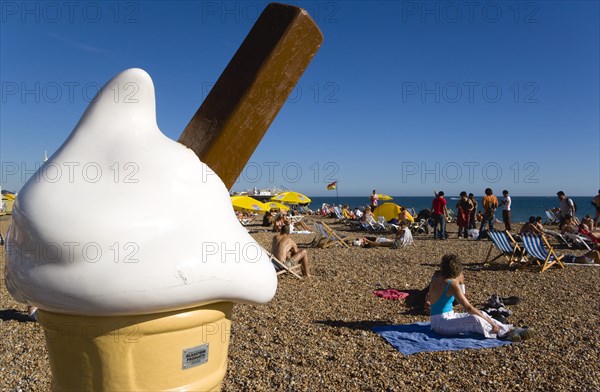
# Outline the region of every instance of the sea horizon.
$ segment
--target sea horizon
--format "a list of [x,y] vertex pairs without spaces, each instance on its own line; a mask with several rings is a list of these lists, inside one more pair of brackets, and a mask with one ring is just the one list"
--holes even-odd
[[[511,196],[512,203],[511,208],[511,220],[514,222],[526,222],[530,216],[541,216],[545,222],[547,218],[545,211],[559,206],[559,199],[555,196]],[[322,203],[333,204],[339,204],[343,205],[348,204],[351,208],[369,206],[369,196],[339,196],[339,198],[334,194],[326,197],[308,195],[311,199],[310,208],[315,209],[321,207]],[[434,196],[390,196],[394,199],[390,201],[408,208],[414,208],[416,212],[425,209],[429,209]],[[594,216],[595,210],[591,203],[593,196],[573,196],[567,195],[574,201],[577,206],[576,216],[583,217],[587,214]],[[448,203],[448,207],[452,209],[456,212],[456,204],[459,196],[445,195]],[[478,208],[480,211],[482,204],[482,196],[475,196],[478,203]],[[501,220],[501,212],[502,207],[499,207],[496,213],[496,218]],[[384,201],[379,203],[382,204],[386,202]],[[502,196],[498,198],[501,200]]]
[[[525,197],[537,198],[544,197],[553,198],[557,198],[556,194],[552,196],[542,195],[516,195],[510,194],[511,198],[514,197],[527,198]],[[399,197],[429,197],[433,198],[433,192],[431,195],[427,194],[428,195],[409,195],[399,196],[389,195],[394,198]],[[575,195],[567,194],[568,197],[577,197],[579,198],[584,197],[589,197],[591,200],[596,194],[590,196],[588,195]],[[320,198],[331,197],[330,195],[317,195],[313,196],[306,193],[303,193],[310,197],[316,197]],[[344,195],[343,197],[365,197],[369,199],[370,195],[365,196],[363,195]],[[445,198],[454,197],[459,197],[459,195],[455,195],[445,194]],[[499,199],[503,197],[501,194],[499,195],[495,194]],[[477,197],[481,197],[484,195],[474,195]],[[338,196],[342,197],[342,195]]]

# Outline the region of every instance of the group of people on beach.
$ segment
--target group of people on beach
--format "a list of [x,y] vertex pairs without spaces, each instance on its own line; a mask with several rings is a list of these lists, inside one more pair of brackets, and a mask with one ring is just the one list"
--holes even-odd
[[[474,308],[466,298],[461,263],[457,255],[450,254],[442,257],[440,268],[434,275],[430,283],[426,305],[430,308],[431,327],[433,331],[445,335],[456,335],[466,333],[477,333],[489,338],[497,338],[518,341],[528,339],[534,335],[532,328],[518,328],[498,322],[485,313]],[[600,190],[591,202],[596,212],[593,220],[589,214],[579,222],[575,214],[577,209],[573,200],[562,191],[557,192],[559,206],[555,211],[559,218],[559,230],[563,233],[573,233],[582,234],[593,241],[598,248],[600,237],[597,226],[600,215]],[[502,216],[506,232],[511,230],[511,207],[512,201],[507,190],[503,190],[503,199],[499,203],[491,188],[486,188],[483,200],[483,215],[480,228],[480,234],[487,224],[488,230],[493,230],[495,221],[495,211],[498,207],[503,206]],[[461,192],[459,201],[456,206],[458,210],[457,221],[459,228],[459,239],[463,234],[466,238],[467,227],[473,227],[472,214],[476,207],[471,200],[472,194],[467,196],[466,192]],[[443,192],[438,192],[432,204],[433,219],[435,226],[434,237],[440,239],[448,238],[445,232],[446,204]],[[521,227],[520,234],[531,233],[542,235],[557,234],[544,228],[541,217],[532,217]],[[595,249],[583,255],[564,255],[565,261],[577,263],[600,264],[600,253]],[[452,304],[455,299],[462,305],[466,313],[454,313]]]
[[[473,193],[467,194],[466,190],[460,193],[460,198],[456,205],[457,210],[456,221],[458,228],[458,238],[469,238],[469,231],[475,229],[478,221],[480,224],[479,233],[483,232],[486,227],[490,230],[493,230],[496,219],[495,213],[497,208],[502,207],[502,217],[506,230],[511,230],[511,210],[512,200],[507,189],[502,191],[503,197],[500,203],[491,188],[486,188],[482,203],[483,210],[478,210],[478,203]],[[448,234],[446,231],[446,225],[449,215],[447,201],[444,197],[444,191],[435,192],[435,197],[432,202],[431,210],[431,214],[434,230],[434,238],[444,240],[448,238]]]
[[[434,273],[430,283],[426,302],[426,306],[429,310],[432,330],[440,334],[452,336],[468,333],[480,334],[487,338],[496,338],[517,341],[527,340],[533,336],[535,331],[531,328],[525,327],[521,328],[500,322],[490,317],[487,313],[480,311],[471,305],[465,295],[465,283],[462,271],[462,264],[458,256],[450,253],[442,257],[439,270]],[[600,264],[600,254],[596,249],[580,256],[566,255],[567,262],[594,264]],[[530,217],[529,221],[521,228],[521,233],[530,232],[543,235],[547,233],[541,222],[541,217]],[[575,224],[574,217],[566,212],[561,224],[565,227]],[[580,223],[593,228],[598,219],[592,219],[589,215]],[[452,306],[455,300],[462,306],[466,313],[455,313]],[[559,192],[558,196],[561,201],[566,198],[563,192]],[[596,196],[595,201],[600,201],[600,197]]]
[[290,225],[290,232],[298,231],[299,228],[303,231],[309,232],[310,228],[301,220],[297,220],[294,222],[290,219],[296,215],[291,210],[287,213],[282,212],[279,208],[274,208],[264,213],[262,225],[264,227],[270,227],[274,233],[279,233],[284,225]]
[[[497,338],[512,341],[519,341],[526,340],[534,336],[534,329],[526,327],[521,328],[498,321],[471,305],[466,296],[465,279],[462,271],[463,267],[459,257],[453,254],[449,254],[442,257],[440,268],[432,277],[427,296],[426,304],[429,309],[432,331],[443,335],[452,336],[468,333],[480,334],[487,338]],[[272,253],[280,260],[289,266],[299,263],[305,276],[310,277],[310,272],[308,252],[304,249],[299,249],[295,242],[290,236],[290,224],[285,224],[273,238],[272,245]],[[466,313],[455,313],[453,307],[455,299],[464,309]],[[368,245],[375,246],[386,246],[376,242]]]
[[[497,198],[491,188],[486,188],[480,206],[473,193],[461,192],[460,197],[455,206],[457,211],[455,215],[459,239],[466,238],[482,239],[487,237],[487,230],[494,230],[496,222],[501,222],[496,219],[496,211],[502,208],[502,221],[506,231],[513,232],[512,215],[512,199],[507,189],[503,190],[501,199]],[[597,223],[600,216],[600,193],[592,200],[596,213],[594,218],[587,214],[580,223],[575,215],[576,206],[572,198],[566,196],[562,190],[556,193],[560,204],[554,211],[559,220],[559,233],[544,228],[541,217],[531,217],[521,229],[519,234],[526,232],[551,235],[558,237],[566,232],[584,236],[595,243],[600,240],[600,233],[597,228]],[[424,210],[428,215],[430,225],[433,226],[433,239],[447,240],[446,223],[454,218],[454,212],[448,208],[448,204],[443,191],[436,192],[430,210]],[[324,204],[320,211],[323,216],[340,216],[340,211],[344,219],[352,220],[377,226],[373,210],[379,205],[379,196],[374,189],[369,198],[370,205],[363,210],[357,207],[351,210],[348,205],[341,206],[339,211],[334,211],[334,207]],[[387,222],[396,225],[409,220],[414,215],[401,206],[399,216]],[[361,239],[362,243],[370,243]],[[381,243],[388,243],[383,239]]]
[[[460,198],[456,204],[457,211],[456,218],[458,229],[458,238],[468,238],[470,230],[476,229],[477,221],[481,223],[477,234],[481,234],[485,230],[493,230],[496,222],[496,210],[502,207],[502,219],[505,231],[512,231],[511,212],[512,200],[507,189],[502,191],[502,198],[500,202],[491,188],[486,188],[482,203],[482,210],[478,210],[478,204],[472,192],[468,194],[464,191],[460,193]],[[589,214],[580,222],[575,215],[577,209],[573,199],[565,195],[564,191],[557,192],[559,206],[551,211],[559,218],[559,231],[580,233],[595,240],[600,238],[600,233],[595,233],[600,215],[600,189],[598,193],[591,202],[595,209],[595,217],[591,218]],[[446,224],[449,217],[447,201],[444,197],[444,191],[436,192],[431,207],[431,216],[435,239],[447,239]],[[531,217],[525,226],[525,230],[540,234],[544,233],[541,217]]]
[[594,219],[588,214],[580,220],[576,217],[577,207],[573,199],[567,197],[563,191],[556,192],[559,202],[559,207],[551,210],[558,218],[558,233],[544,228],[541,217],[530,217],[528,222],[521,228],[520,234],[525,233],[531,233],[543,235],[548,234],[560,238],[560,235],[573,235],[578,236],[592,242],[597,248],[600,243],[600,232],[597,225],[598,219],[600,216],[600,189],[597,196],[592,199],[591,204],[595,207],[596,213]]
[[[451,336],[467,333],[475,333],[490,338],[497,338],[518,341],[529,339],[534,335],[534,329],[525,327],[521,328],[502,323],[492,318],[486,313],[478,310],[470,304],[465,294],[464,275],[459,257],[453,254],[449,254],[442,257],[440,268],[432,277],[429,287],[426,304],[430,314],[432,331]],[[496,220],[495,211],[502,206],[502,220],[506,231],[512,231],[511,216],[512,201],[508,191],[503,189],[501,201],[494,195],[492,188],[486,188],[482,203],[483,212],[479,211],[481,218],[477,219],[477,202],[472,193],[461,192],[459,200],[456,205],[457,212],[458,238],[468,238],[468,231],[474,229],[479,219],[480,223],[479,233],[484,233],[484,229],[493,230]],[[582,234],[594,241],[597,247],[600,239],[597,224],[600,217],[600,190],[591,202],[596,211],[594,219],[587,215],[579,222],[575,214],[577,205],[562,191],[556,192],[560,203],[556,211],[559,218],[559,229],[563,233],[568,232]],[[446,223],[448,216],[447,202],[443,191],[436,192],[431,208],[431,217],[433,222],[435,239],[447,239]],[[541,217],[531,216],[521,229],[519,234],[530,233],[545,235],[553,232],[544,228]],[[600,253],[595,249],[581,256],[566,255],[565,259],[570,262],[581,263],[600,263]],[[452,304],[456,300],[467,313],[454,313]]]
[[[479,334],[487,338],[495,338],[517,341],[529,339],[534,335],[534,329],[526,327],[522,328],[500,322],[471,305],[466,296],[465,281],[461,259],[456,254],[447,254],[442,257],[439,270],[433,275],[427,292],[426,307],[429,311],[432,330],[443,335],[453,336],[468,333]],[[510,232],[513,228],[511,222],[511,209],[512,201],[508,191],[504,189],[500,202],[491,189],[487,187],[482,202],[482,210],[478,219],[478,204],[473,194],[460,193],[460,198],[456,204],[458,233],[459,238],[467,238],[470,230],[475,229],[477,222],[480,221],[480,233],[486,229],[493,230],[496,222],[495,211],[502,206],[502,219],[505,229]],[[575,217],[576,208],[575,203],[562,191],[556,192],[560,203],[556,213],[560,217],[559,228],[562,232],[587,233],[590,237],[600,240],[600,234],[597,230],[597,224],[600,213],[600,190],[592,202],[596,210],[595,218],[588,215],[580,221]],[[272,251],[279,259],[287,263],[300,263],[305,274],[309,277],[309,260],[307,251],[299,248],[290,236],[290,224],[284,219],[281,225],[274,224],[279,233],[273,238]],[[443,191],[437,192],[432,203],[431,215],[434,225],[434,239],[447,239],[445,223],[448,216],[447,202]],[[405,216],[408,212],[404,208],[398,218],[399,228],[395,232],[394,239],[362,237],[357,240],[359,246],[370,247],[402,247],[402,240],[406,235],[407,228]],[[356,219],[367,221],[374,218],[372,210],[378,205],[377,195],[374,190],[371,199],[371,205],[363,211],[359,209],[350,210],[347,204],[343,206],[342,213],[346,219]],[[518,234],[531,233],[543,235],[558,233],[545,229],[541,217],[532,216],[521,228]],[[572,257],[571,262],[600,263],[600,253],[593,251],[584,255]],[[466,313],[454,313],[453,302],[458,302]]]

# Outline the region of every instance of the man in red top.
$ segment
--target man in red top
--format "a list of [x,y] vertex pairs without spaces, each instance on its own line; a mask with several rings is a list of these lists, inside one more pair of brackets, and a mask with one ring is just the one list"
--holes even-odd
[[444,197],[444,192],[440,191],[434,199],[432,203],[432,217],[434,224],[434,239],[447,239],[446,228],[446,219],[447,211],[446,207],[447,203]]

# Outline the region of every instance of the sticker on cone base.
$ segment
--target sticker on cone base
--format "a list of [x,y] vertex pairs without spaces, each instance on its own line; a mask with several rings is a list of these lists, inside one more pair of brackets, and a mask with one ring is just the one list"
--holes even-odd
[[191,368],[202,364],[208,362],[208,343],[202,345],[182,350],[182,368],[183,370]]

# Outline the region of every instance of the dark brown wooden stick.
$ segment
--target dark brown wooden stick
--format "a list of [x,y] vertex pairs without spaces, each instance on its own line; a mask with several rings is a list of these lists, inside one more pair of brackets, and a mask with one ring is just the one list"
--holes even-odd
[[179,142],[193,150],[203,162],[218,174],[228,188],[232,187],[272,122],[322,43],[323,37],[318,27],[306,11],[294,6],[272,3],[267,6],[225,69],[212,89],[179,138]]

